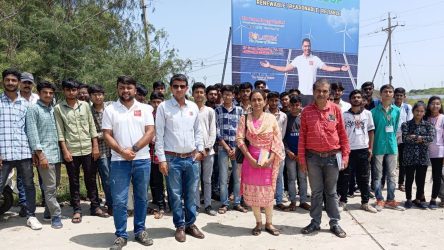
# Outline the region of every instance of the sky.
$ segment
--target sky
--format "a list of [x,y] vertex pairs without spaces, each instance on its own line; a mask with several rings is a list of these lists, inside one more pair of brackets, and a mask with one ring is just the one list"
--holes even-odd
[[[360,6],[358,85],[372,79],[387,38],[387,33],[380,31],[387,26],[387,16],[389,11],[394,18],[393,24],[399,23],[392,36],[392,57],[393,83],[395,87],[403,87],[408,90],[435,87],[444,87],[443,60],[444,50],[444,17],[441,13],[444,8],[444,0],[438,0],[409,1],[403,0],[361,0]],[[178,50],[179,57],[184,59],[189,58],[193,63],[193,67],[187,74],[192,80],[203,82],[208,85],[221,82],[229,29],[231,22],[231,0],[214,0],[210,1],[200,0],[151,0],[149,9],[148,20],[157,29],[165,29],[168,34],[169,46]],[[388,83],[388,52],[383,58],[374,82],[377,87]],[[225,85],[231,83],[231,50],[230,52],[225,77]]]

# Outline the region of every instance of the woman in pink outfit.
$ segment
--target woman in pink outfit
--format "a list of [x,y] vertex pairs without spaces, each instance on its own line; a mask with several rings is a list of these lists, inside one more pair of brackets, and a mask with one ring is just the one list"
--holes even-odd
[[[266,219],[265,230],[271,234],[276,236],[280,234],[278,230],[272,224],[272,215],[276,182],[279,166],[279,162],[284,158],[283,151],[283,145],[279,128],[276,119],[273,115],[264,112],[265,102],[266,97],[264,92],[260,90],[255,90],[250,94],[250,99],[252,107],[252,113],[241,117],[237,132],[237,144],[244,155],[244,159],[241,170],[241,192],[247,205],[251,206],[256,220],[256,227],[252,230],[252,234],[257,236],[261,233],[262,227],[261,207],[265,208]],[[262,161],[257,161],[260,154],[267,157]],[[250,142],[248,146],[244,143],[246,141]]]

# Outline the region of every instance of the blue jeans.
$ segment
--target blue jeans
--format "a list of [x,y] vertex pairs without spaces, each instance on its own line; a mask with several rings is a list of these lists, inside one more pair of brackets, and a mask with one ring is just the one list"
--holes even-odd
[[3,193],[3,189],[5,185],[10,172],[15,167],[17,171],[17,177],[21,178],[23,182],[27,199],[27,201],[25,202],[27,210],[27,217],[35,216],[36,203],[35,200],[36,192],[33,177],[34,177],[32,161],[31,159],[22,159],[24,160],[8,161],[2,161],[3,166],[0,170],[1,172],[0,177],[0,194]]
[[340,218],[337,191],[337,183],[339,172],[338,164],[335,155],[329,157],[321,158],[320,156],[307,152],[306,155],[306,159],[308,170],[308,175],[312,192],[311,201],[311,206],[310,215],[312,219],[311,223],[312,223],[319,227],[321,223],[323,198],[323,194],[325,194],[326,200],[326,212],[330,219],[329,226],[337,225]]
[[285,164],[285,160],[282,160],[279,164],[279,170],[276,183],[276,189],[275,193],[276,205],[282,204],[283,202],[284,185],[284,181],[283,174]]
[[397,155],[393,154],[388,154],[386,155],[374,155],[375,163],[375,169],[373,179],[375,187],[375,195],[377,200],[384,200],[382,193],[381,180],[383,173],[383,168],[384,156],[386,160],[387,166],[387,173],[388,178],[387,193],[387,201],[393,201],[395,198],[395,192],[397,180],[396,170],[397,162]]
[[111,194],[113,198],[113,217],[116,230],[115,235],[118,237],[128,238],[127,227],[127,209],[128,193],[130,182],[131,180],[134,191],[134,233],[137,235],[145,230],[145,223],[147,212],[147,191],[150,175],[151,166],[150,159],[140,159],[142,160],[124,161],[111,161],[110,183]]
[[111,158],[103,157],[105,158],[100,158],[96,160],[95,164],[97,164],[97,167],[101,181],[103,190],[104,190],[106,202],[104,203],[106,204],[108,208],[112,208],[113,204],[112,197],[110,189],[110,166]]
[[228,176],[229,178],[228,169],[229,164],[231,161],[231,165],[233,174],[233,184],[234,204],[235,206],[240,204],[241,199],[240,194],[240,177],[238,171],[238,165],[236,161],[230,159],[227,152],[223,147],[219,147],[218,151],[219,173],[220,198],[221,203],[227,206],[229,205],[228,192]]
[[[199,179],[199,172],[200,170],[198,161],[194,161],[192,157],[183,158],[166,155],[166,159],[168,163],[168,174],[166,178],[167,182],[168,194],[169,201],[173,215],[173,222],[176,228],[192,226],[196,220],[196,207],[195,194]],[[184,201],[184,210],[182,207],[182,197]]]
[[287,156],[285,161],[286,161],[288,180],[288,188],[289,198],[291,202],[296,202],[297,191],[296,188],[296,179],[297,177],[299,181],[299,185],[300,203],[304,203],[307,202],[307,175],[301,171],[296,161],[292,160]]

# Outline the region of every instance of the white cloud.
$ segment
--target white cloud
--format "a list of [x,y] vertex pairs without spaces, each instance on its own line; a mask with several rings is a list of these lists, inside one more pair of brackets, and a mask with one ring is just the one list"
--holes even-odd
[[327,18],[328,23],[333,29],[338,30],[343,29],[347,24],[347,29],[348,33],[354,33],[358,31],[359,19],[359,10],[354,8],[350,9],[342,9],[341,12],[341,16],[337,16],[329,15]]

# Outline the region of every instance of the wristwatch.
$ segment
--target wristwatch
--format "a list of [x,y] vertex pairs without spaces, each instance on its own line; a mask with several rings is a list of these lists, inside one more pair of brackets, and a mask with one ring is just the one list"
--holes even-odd
[[132,151],[136,153],[141,149],[135,145],[132,146]]

